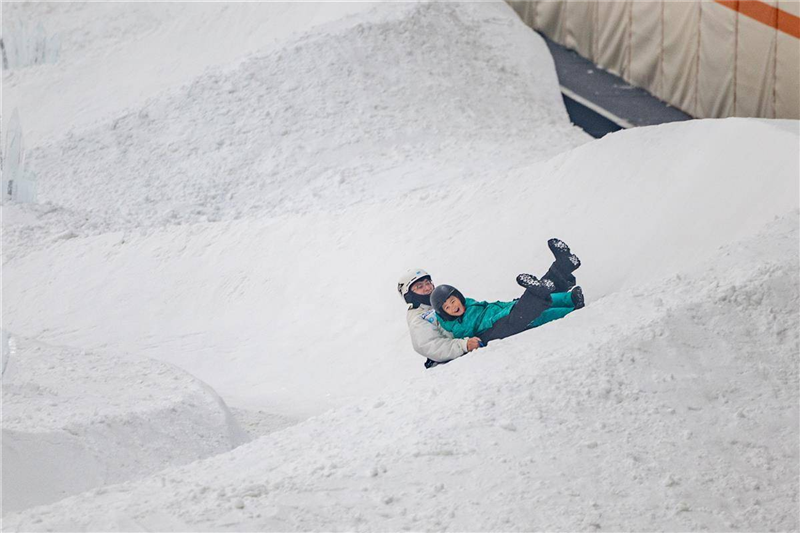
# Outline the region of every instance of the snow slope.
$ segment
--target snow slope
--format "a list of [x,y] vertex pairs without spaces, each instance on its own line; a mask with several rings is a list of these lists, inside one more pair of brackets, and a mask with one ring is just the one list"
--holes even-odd
[[615,293],[567,319],[505,341],[401,385],[393,384],[381,396],[334,410],[211,459],[166,471],[139,483],[112,487],[4,518],[7,530],[272,530],[558,530],[793,530],[797,528],[798,408],[798,210],[772,221],[755,237],[721,248],[711,262],[695,264],[693,271]]
[[[42,340],[95,349],[110,347],[164,360],[187,369],[211,385],[233,406],[265,407],[281,415],[306,416],[377,391],[398,378],[418,376],[420,359],[411,355],[402,315],[404,307],[392,289],[398,269],[420,264],[432,272],[436,281],[450,283],[479,298],[511,299],[519,294],[513,279],[520,270],[544,270],[549,262],[545,239],[556,234],[572,243],[585,259],[580,278],[592,300],[689,269],[696,262],[711,258],[720,246],[752,234],[773,218],[797,207],[796,134],[757,120],[699,121],[627,131],[581,147],[545,163],[481,182],[427,187],[423,193],[386,203],[356,205],[343,212],[298,214],[272,218],[170,227],[143,235],[113,233],[59,242],[10,263],[5,269],[7,328]],[[408,231],[409,221],[425,210],[440,214],[430,233]],[[772,147],[767,154],[746,139],[762,138]],[[461,260],[464,249],[474,250],[475,258]],[[465,217],[461,206],[481,206]],[[64,306],[46,305],[58,297]],[[682,168],[673,162],[679,153]]]
[[[112,347],[172,362],[211,383],[235,407],[267,408],[279,415],[306,416],[363,394],[364,376],[376,391],[397,372],[369,355],[385,344],[384,332],[361,323],[347,335],[331,336],[327,327],[309,331],[308,314],[292,303],[318,284],[328,300],[360,312],[357,289],[333,282],[367,269],[367,261],[382,262],[387,246],[409,232],[407,207],[422,213],[426,195],[436,183],[440,192],[451,182],[479,183],[503,169],[531,163],[588,139],[566,121],[552,62],[543,41],[523,25],[504,3],[456,6],[448,4],[392,6],[388,13],[381,8],[301,35],[281,48],[258,53],[226,70],[209,71],[186,86],[157,94],[142,108],[29,151],[28,166],[38,175],[41,206],[10,206],[4,215],[7,326],[56,343],[98,349]],[[45,307],[52,295],[28,286],[52,275],[65,304],[43,322],[26,310]],[[333,330],[345,333],[352,322],[345,312],[327,318]],[[88,289],[104,302],[87,313],[84,298],[71,291]],[[321,345],[341,355],[318,366]],[[356,262],[326,261],[327,256],[361,258],[372,248],[377,253]],[[68,329],[43,325],[53,319],[73,324]],[[385,211],[405,195],[400,211]],[[398,325],[392,311],[382,321]],[[297,343],[303,336],[316,342]],[[88,264],[73,261],[83,255]],[[376,294],[386,294],[383,282]]]
[[[237,397],[224,375],[236,376],[274,406],[348,402],[347,390],[371,396],[257,441],[226,456],[165,473],[140,484],[5,518],[25,529],[268,529],[272,530],[437,528],[523,530],[628,529],[791,529],[797,526],[797,485],[798,219],[797,186],[790,156],[798,144],[792,123],[727,120],[674,124],[619,133],[503,179],[494,193],[480,195],[483,209],[453,225],[450,239],[410,235],[402,245],[389,237],[401,226],[401,216],[421,204],[448,213],[479,198],[472,188],[451,186],[446,196],[433,189],[425,200],[408,199],[398,207],[370,206],[346,214],[287,217],[263,223],[193,226],[178,238],[143,237],[128,253],[109,237],[66,242],[51,252],[51,283],[25,287],[26,298],[38,309],[72,276],[67,257],[106,280],[103,267],[157,271],[174,283],[159,286],[144,282],[143,301],[125,308],[144,314],[157,294],[169,301],[189,301],[190,285],[178,282],[179,263],[218,265],[194,270],[194,303],[242,299],[242,307],[217,306],[214,329],[202,342],[234,342],[234,330],[226,338],[219,323],[234,324],[237,333],[259,331],[258,316],[248,325],[245,311],[259,298],[286,303],[268,319],[284,321],[264,335],[262,357],[231,357],[204,368],[201,359],[183,363],[216,376],[220,390]],[[381,264],[402,264],[406,249],[430,258],[435,276],[449,264],[459,287],[480,297],[517,293],[504,269],[515,273],[556,224],[569,236],[585,260],[578,277],[590,296],[590,306],[568,319],[493,346],[429,373],[409,348],[397,296],[384,289],[393,281]],[[223,281],[234,267],[219,258],[238,257],[237,265],[278,263],[294,247],[295,259],[279,275],[288,293],[275,293],[263,276],[235,285]],[[346,299],[351,286],[341,283],[358,248],[377,252],[360,266],[359,290],[376,295],[369,324],[347,325],[364,304]],[[304,317],[324,314],[327,301],[304,300],[295,304],[288,295],[315,276],[344,313],[328,315],[327,327],[309,332]],[[468,237],[479,239],[494,262],[452,262]],[[76,344],[98,339],[79,323],[86,310],[64,318],[76,328],[63,336]],[[113,324],[112,302],[124,301],[118,295],[94,298],[93,306]],[[684,173],[672,172],[669,159],[694,145],[705,157],[682,156]],[[276,257],[246,244],[270,236],[279,248]],[[90,287],[77,282],[60,291],[68,302]],[[641,161],[622,158],[631,151],[651,158],[651,172],[641,174]],[[37,252],[16,263],[26,273],[42,262]],[[535,192],[552,200],[534,211],[524,209]],[[33,326],[12,306],[13,327],[27,331]],[[506,240],[502,230],[530,226],[521,245],[518,231]],[[746,139],[757,136],[769,143],[748,152]],[[267,356],[277,343],[292,358]],[[558,218],[562,204],[581,217]],[[767,177],[754,186],[751,176],[758,172]],[[122,341],[119,331],[114,342],[133,343],[137,333]],[[107,255],[116,243],[122,258]],[[112,514],[93,512],[98,502]],[[654,227],[666,234],[653,243]],[[353,223],[370,219],[369,230]],[[606,238],[606,249],[592,243]]]
[[[379,8],[315,30],[153,95],[133,109],[42,141],[28,156],[40,179],[41,206],[4,206],[4,327],[20,335],[96,353],[135,354],[176,364],[209,384],[239,413],[267,412],[281,420],[307,420],[215,457],[3,517],[6,530],[486,530],[797,529],[798,409],[798,140],[798,122],[736,119],[682,123],[625,131],[591,142],[568,125],[545,44],[517,20],[505,3],[405,5],[386,13]],[[511,299],[520,293],[512,279],[521,271],[542,272],[551,261],[544,240],[555,235],[566,239],[585,262],[577,274],[590,302],[585,310],[428,372],[410,346],[401,303],[394,290],[397,274],[419,265],[476,298]]]
[[142,477],[170,465],[184,464],[229,450],[249,440],[232,416],[222,400],[209,387],[182,371],[163,363],[131,356],[115,357],[108,353],[96,354],[80,349],[51,346],[13,335],[11,341],[13,349],[3,379],[3,513],[61,500],[67,496],[100,486]]
[[[255,219],[274,227],[274,217],[313,211],[335,211],[388,198],[457,176],[467,180],[494,168],[535,160],[586,140],[586,136],[567,123],[550,58],[542,41],[521,24],[505,4],[467,6],[332,4],[190,5],[178,10],[168,4],[26,4],[4,5],[5,22],[42,20],[49,33],[61,33],[63,47],[59,63],[4,73],[5,109],[20,107],[25,125],[28,168],[38,175],[39,205],[7,205],[3,207],[4,323],[16,336],[28,328],[29,311],[51,309],[61,316],[34,334],[37,340],[116,360],[117,354],[135,354],[175,362],[196,375],[212,376],[216,388],[225,382],[238,419],[254,433],[264,433],[368,392],[356,381],[341,389],[341,375],[353,372],[341,365],[332,382],[316,371],[298,384],[296,370],[315,353],[304,351],[291,366],[282,365],[292,348],[291,336],[274,335],[283,318],[278,315],[255,338],[243,339],[237,321],[263,306],[266,294],[258,289],[240,299],[263,269],[257,262],[242,270],[242,258],[223,248]],[[76,479],[73,471],[57,472],[52,493],[10,482],[23,476],[36,459],[13,460],[20,473],[4,472],[12,488],[6,512],[100,484],[143,475],[171,460],[182,464],[187,453],[168,457],[145,447],[133,461],[108,462],[104,456],[75,464],[77,470],[107,468],[113,475]],[[198,279],[185,276],[197,263],[148,264],[146,259],[129,263],[127,252],[149,255],[152,246],[171,256],[171,245],[198,230],[222,231],[216,237],[231,270],[210,301],[198,299]],[[60,377],[39,372],[26,376],[25,387],[10,387],[19,410],[40,408],[34,389]],[[39,293],[31,285],[45,284],[55,268],[68,275],[59,288],[95,285],[80,297]],[[75,271],[75,246],[101,253],[103,266],[94,273],[86,262]],[[95,446],[113,456],[133,452],[114,442]],[[106,299],[105,317],[87,309],[96,295]],[[75,408],[71,413],[88,427],[95,423],[92,412]],[[46,450],[54,464],[71,464],[68,456],[51,447]],[[201,259],[214,279],[226,267]],[[475,156],[488,147],[504,159],[484,160]],[[124,397],[118,407],[130,401],[131,418],[138,420],[136,398]],[[145,440],[161,423],[137,428]],[[117,331],[128,345],[100,339]],[[176,397],[179,413],[197,403]],[[515,58],[504,53],[509,47],[527,50]],[[36,250],[40,265],[21,259]],[[271,261],[290,272],[293,266],[276,257]],[[304,31],[331,19],[342,19],[311,32]],[[510,133],[524,142],[502,146]],[[164,289],[157,303],[150,299],[156,286]],[[204,221],[243,221],[218,227]],[[80,439],[102,442],[87,430]],[[550,143],[530,142],[547,132]],[[138,316],[140,303],[152,312]],[[282,279],[268,278],[270,289]],[[252,250],[252,240],[238,243]],[[364,11],[363,17],[341,18]]]

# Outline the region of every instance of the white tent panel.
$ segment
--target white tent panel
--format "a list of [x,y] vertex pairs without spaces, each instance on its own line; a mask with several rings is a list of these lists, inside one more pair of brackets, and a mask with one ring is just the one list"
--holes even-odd
[[634,0],[631,5],[631,24],[630,33],[631,37],[630,66],[629,74],[631,83],[637,86],[642,87],[654,94],[662,94],[662,79],[661,58],[663,33],[662,14],[663,0]]
[[700,4],[698,0],[677,2],[664,2],[664,37],[662,66],[663,70],[663,80],[661,98],[669,101],[674,105],[690,115],[696,116],[696,96],[697,84],[698,36],[700,16]]
[[577,51],[582,57],[591,58],[594,56],[594,35],[596,12],[598,6],[597,2],[577,1],[571,1],[567,3],[567,12],[565,28],[565,46]]
[[614,1],[612,2],[599,2],[597,12],[596,40],[594,45],[595,53],[594,61],[602,68],[624,78],[628,78],[630,45],[630,17],[631,1]]
[[537,13],[537,0],[526,0],[522,2],[524,4],[524,8],[522,12],[523,19],[529,26],[534,28],[538,28]]
[[756,116],[761,117],[800,118],[800,0],[745,0],[739,1],[699,0],[508,0],[524,21],[553,40],[574,50],[599,66],[696,117]]
[[[735,104],[734,115],[739,116],[775,118],[775,74],[777,31],[775,27],[777,19],[773,22],[773,27],[739,12],[735,89]],[[768,0],[763,2],[776,7],[775,0]]]
[[564,43],[564,30],[566,10],[565,7],[565,2],[559,1],[542,1],[536,3],[536,12],[535,17],[537,28],[551,39],[559,43]]
[[698,86],[697,111],[696,116],[701,117],[718,118],[732,116],[734,108],[734,74],[736,62],[736,42],[737,12],[710,0],[701,2],[699,30],[700,35],[699,44]]
[[[776,117],[800,119],[800,38],[794,35],[779,31],[777,35],[776,82]],[[800,1],[796,0],[789,1],[779,0],[778,7],[783,13],[779,14],[779,28],[788,26],[788,21],[780,20],[782,18],[800,17]]]

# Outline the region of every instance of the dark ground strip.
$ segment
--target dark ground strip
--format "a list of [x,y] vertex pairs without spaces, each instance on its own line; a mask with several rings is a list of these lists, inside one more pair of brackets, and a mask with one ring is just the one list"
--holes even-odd
[[[644,89],[632,86],[619,77],[601,69],[575,52],[554,42],[543,35],[554,59],[560,85],[568,89],[584,99],[635,126],[644,126],[676,121],[689,120],[693,117],[656,98]],[[564,98],[571,120],[592,135],[596,137],[621,129],[620,125],[584,105],[565,95]]]
[[580,127],[589,134],[596,138],[602,137],[608,133],[623,129],[621,126],[591,109],[576,101],[566,95],[562,94],[563,99],[569,116],[572,123]]

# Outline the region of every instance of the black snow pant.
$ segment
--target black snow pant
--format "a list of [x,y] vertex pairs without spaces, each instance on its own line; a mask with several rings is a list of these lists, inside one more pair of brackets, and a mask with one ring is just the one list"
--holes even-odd
[[[539,293],[535,293],[527,288],[508,315],[498,320],[491,328],[478,336],[485,345],[493,340],[505,338],[525,331],[531,322],[540,316],[542,312],[549,308],[552,303],[550,296],[544,296]],[[546,273],[541,279],[548,279],[552,281],[555,287],[554,292],[566,292],[575,286],[576,281],[574,275],[570,272],[560,268],[558,262],[554,261]]]
[[518,299],[508,315],[496,321],[491,328],[480,334],[479,337],[484,345],[493,340],[505,338],[525,331],[530,323],[540,316],[542,312],[549,308],[552,304],[552,300],[549,295],[544,295],[531,291],[531,289],[526,289],[522,296]]

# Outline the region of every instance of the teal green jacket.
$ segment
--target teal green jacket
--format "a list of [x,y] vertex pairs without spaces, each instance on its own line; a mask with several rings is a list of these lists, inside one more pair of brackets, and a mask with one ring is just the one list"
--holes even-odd
[[445,320],[442,316],[437,313],[438,322],[441,327],[447,331],[451,332],[455,338],[464,338],[477,336],[491,328],[496,321],[509,314],[516,301],[506,302],[498,301],[494,302],[478,301],[469,298],[465,298],[465,311],[463,315],[454,320]]
[[[465,311],[463,315],[454,320],[447,320],[437,313],[438,324],[444,329],[452,333],[455,338],[465,338],[479,336],[494,325],[496,321],[510,313],[517,300],[506,302],[499,301],[493,302],[477,301],[465,297]],[[552,293],[552,305],[528,325],[534,328],[549,322],[562,318],[574,310],[570,292]]]

